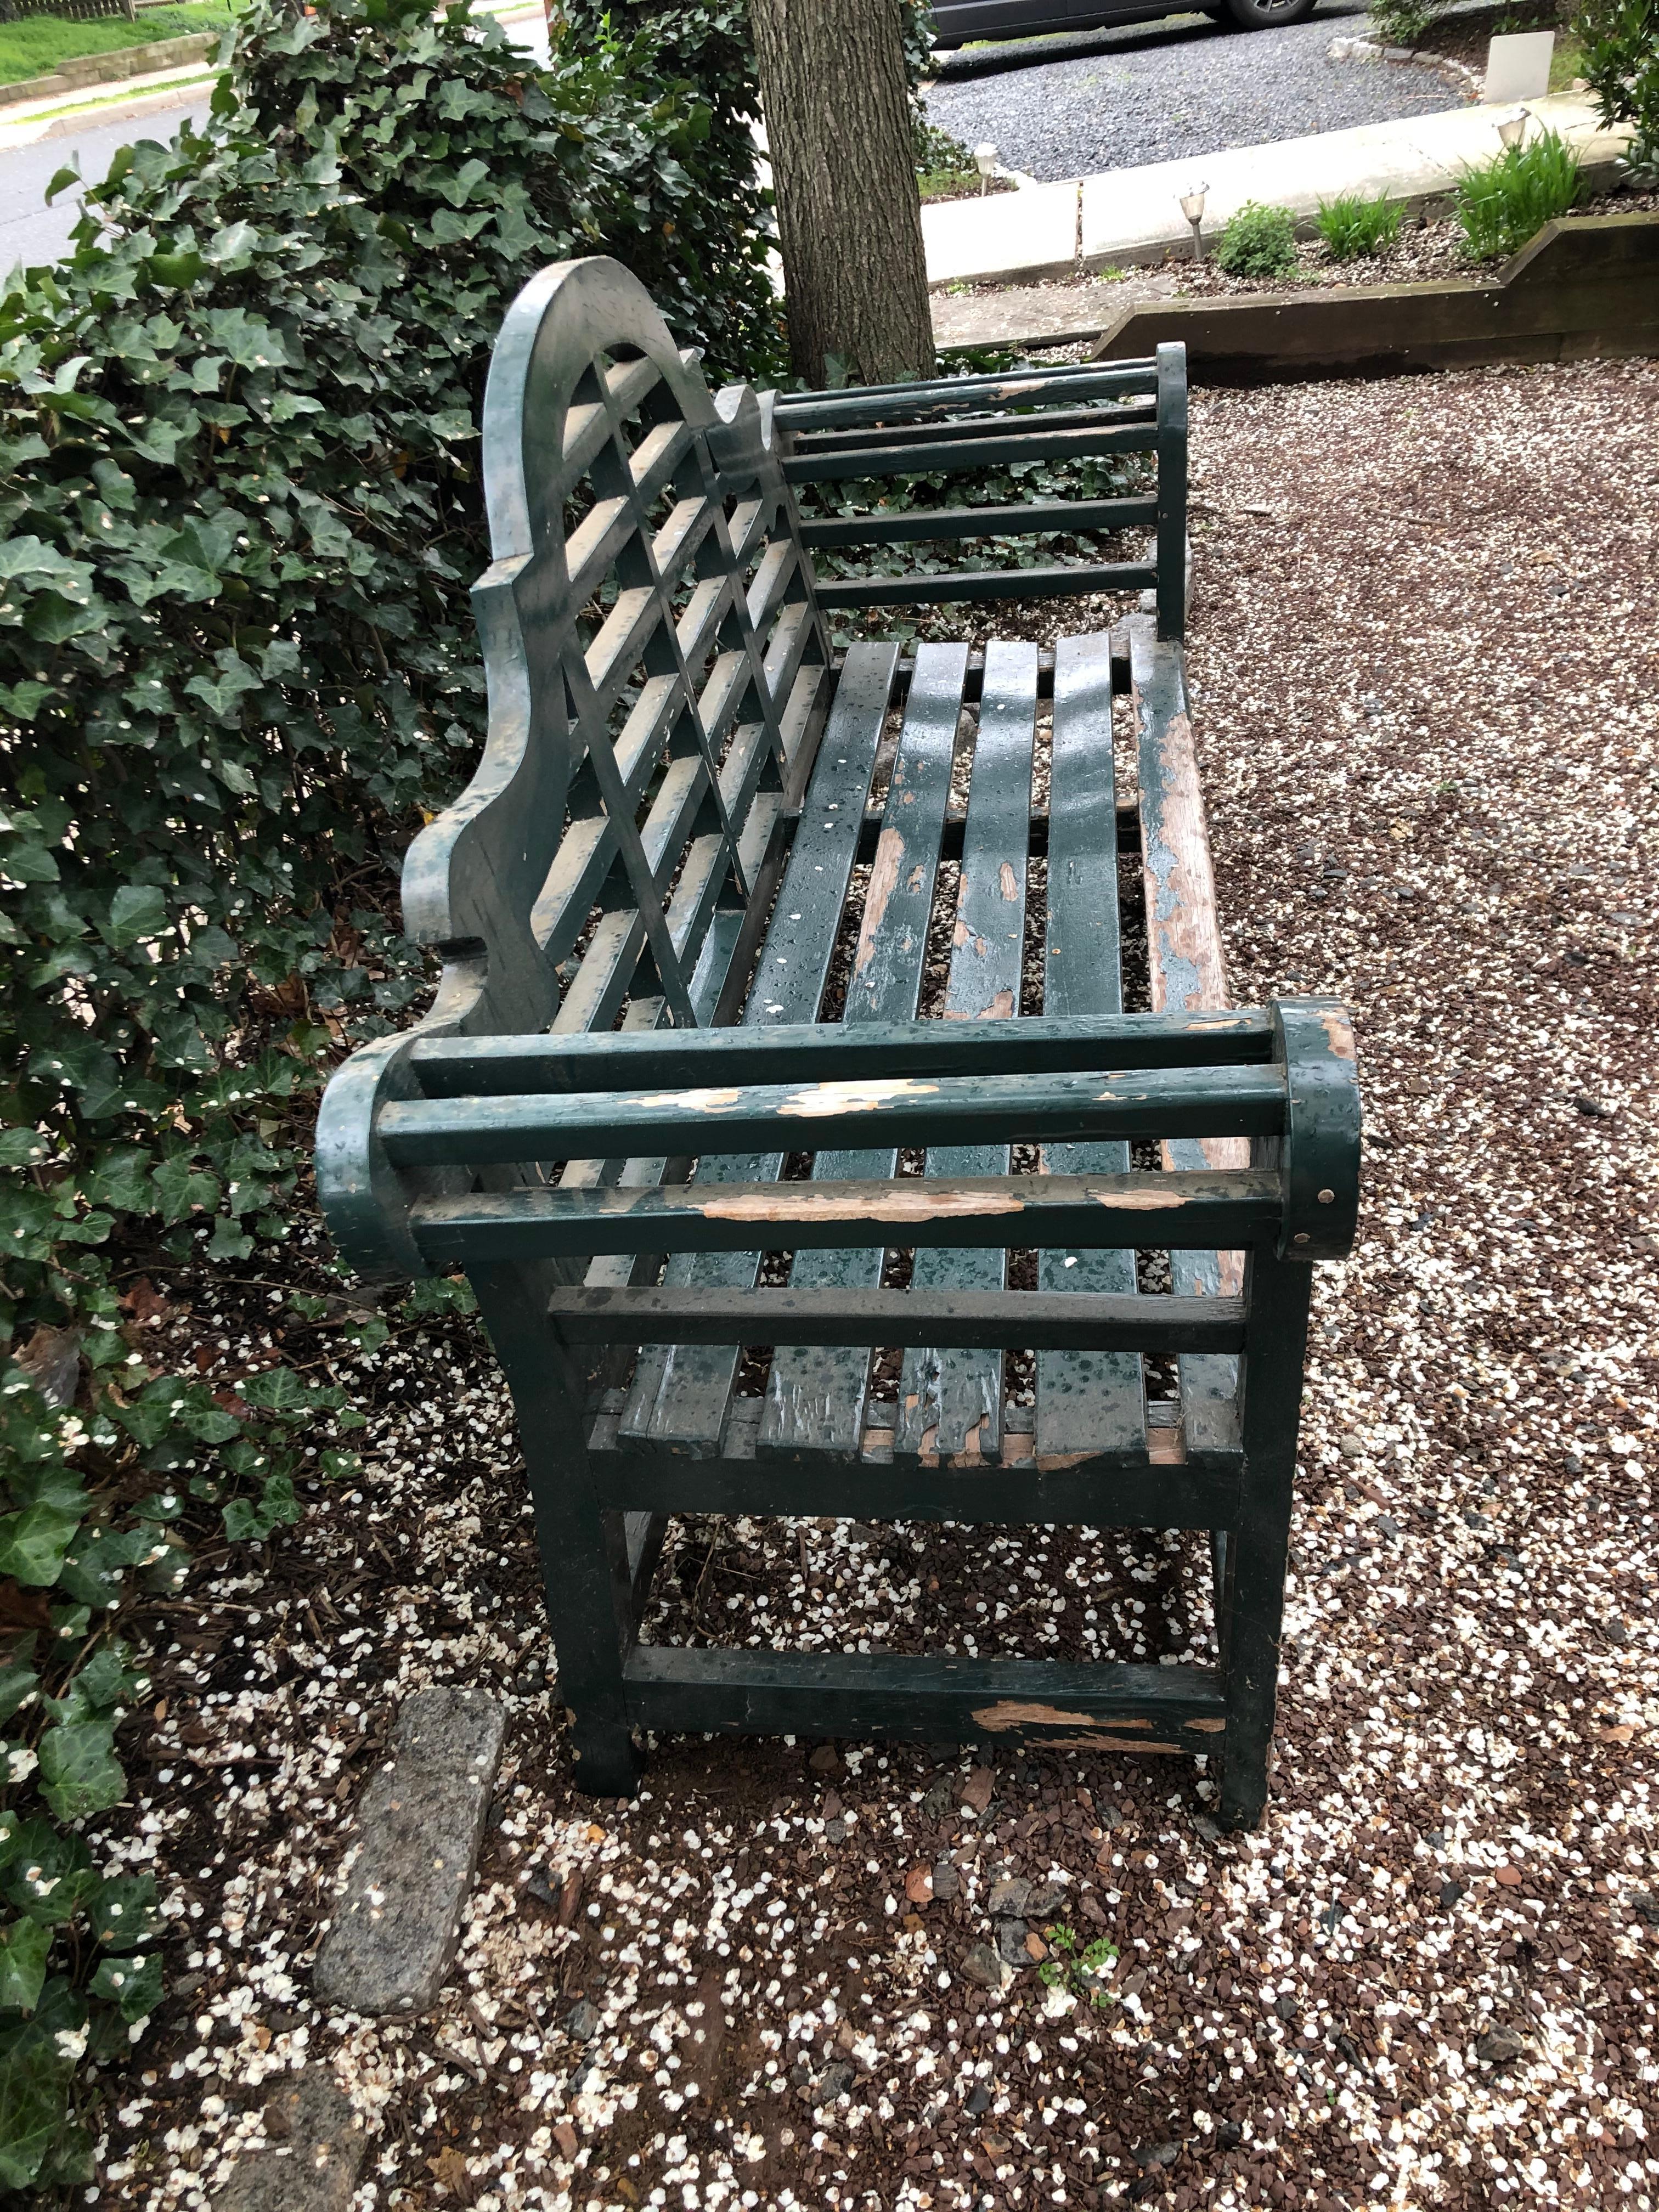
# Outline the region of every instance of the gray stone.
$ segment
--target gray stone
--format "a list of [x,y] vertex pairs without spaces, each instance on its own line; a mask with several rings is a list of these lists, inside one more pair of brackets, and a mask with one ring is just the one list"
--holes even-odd
[[1027,1928],[1024,1918],[1000,1920],[996,1924],[996,1942],[998,1954],[1010,1966],[1018,1967],[1029,1965],[1031,1958],[1026,1948]]
[[850,2093],[855,2079],[855,2069],[850,2063],[838,2062],[828,2066],[819,2081],[815,2094],[820,2105],[829,2104]]
[[991,1890],[988,1909],[993,1917],[1024,1917],[1030,1893],[1030,1884],[1024,1879],[1014,1877],[998,1881]]
[[921,1810],[926,1817],[933,1820],[942,1820],[953,1809],[957,1796],[956,1779],[953,1776],[937,1780],[930,1785],[921,1799]]
[[502,1743],[505,1718],[501,1706],[482,1692],[443,1687],[418,1692],[405,1700],[395,1728],[393,1760],[371,1778],[357,1810],[362,1847],[318,1955],[314,1982],[319,2001],[367,2015],[423,2011],[435,2002],[453,1953],[459,1916],[471,1886]]
[[590,2001],[585,1998],[579,2001],[572,2008],[566,2020],[566,2032],[575,2042],[585,2043],[592,2039],[598,2033],[602,2023],[602,2017],[597,2007]]
[[1045,1920],[1062,1911],[1066,1902],[1064,1890],[1057,1885],[1032,1886],[1025,1900],[1024,1911],[1028,1920]]
[[1477,2040],[1475,2046],[1476,2057],[1487,2063],[1504,2064],[1530,2054],[1534,2046],[1528,2038],[1512,2028],[1499,2027],[1490,2031]]
[[1165,2141],[1137,2149],[1132,2154],[1136,2162],[1145,2169],[1156,2170],[1173,2165],[1180,2154],[1180,2143],[1171,2141]]
[[988,1944],[981,1943],[971,1947],[963,1958],[958,1971],[964,1980],[994,1991],[1001,1991],[1011,1978],[1010,1969]]
[[941,1859],[933,1869],[933,1893],[935,1899],[943,1903],[953,1900],[960,1894],[961,1881],[959,1870],[950,1859]]
[[324,2066],[314,2065],[277,2086],[265,2108],[266,2147],[240,2154],[228,2180],[212,2197],[213,2212],[348,2212],[366,2155],[367,2137],[354,2117],[350,2102]]

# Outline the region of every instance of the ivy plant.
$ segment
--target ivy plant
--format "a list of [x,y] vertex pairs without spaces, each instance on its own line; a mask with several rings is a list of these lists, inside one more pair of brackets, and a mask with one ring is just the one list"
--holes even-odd
[[599,250],[629,262],[718,374],[741,374],[777,350],[752,140],[719,116],[647,31],[558,40],[544,70],[459,5],[434,20],[428,0],[253,0],[239,15],[206,125],[119,154],[58,265],[13,272],[0,295],[0,2191],[89,2180],[88,2070],[125,2052],[161,1996],[163,1944],[154,1891],[99,1865],[83,1828],[123,1800],[122,1726],[147,1680],[123,1611],[185,1586],[191,1545],[269,1542],[301,1513],[308,1480],[349,1469],[344,1395],[276,1364],[217,1389],[147,1349],[149,1276],[273,1266],[301,1182],[307,1099],[340,1048],[399,1020],[427,978],[392,918],[396,859],[411,829],[462,780],[483,726],[483,684],[466,592],[486,558],[476,423],[487,356],[507,301],[538,265]]

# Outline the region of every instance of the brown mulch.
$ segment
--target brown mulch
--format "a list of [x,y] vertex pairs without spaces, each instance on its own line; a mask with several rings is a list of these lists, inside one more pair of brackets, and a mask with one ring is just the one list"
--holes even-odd
[[[289,1315],[282,1287],[197,1286],[157,1330],[234,1368],[266,1339],[332,1362],[370,1415],[360,1482],[310,1490],[303,1523],[169,1611],[119,1850],[155,1869],[172,1923],[169,1999],[109,2099],[97,2203],[199,2212],[295,2067],[335,2069],[375,2136],[356,2208],[867,2208],[897,2212],[1130,2203],[1170,2211],[1656,2204],[1659,1955],[1659,1582],[1651,1524],[1659,1392],[1654,1345],[1654,902],[1659,795],[1659,365],[1621,362],[1194,396],[1194,696],[1235,996],[1328,990],[1354,1008],[1367,1105],[1367,1204],[1355,1256],[1319,1273],[1272,1803],[1258,1835],[1218,1838],[1194,1766],[1081,1754],[1021,1757],[777,1742],[663,1744],[630,1806],[574,1796],[507,1398],[471,1323],[404,1316],[380,1351],[357,1359]],[[849,1644],[927,1630],[987,1650],[1183,1649],[1205,1629],[1201,1580],[1167,1539],[742,1522],[675,1528],[651,1632]],[[432,1680],[489,1686],[510,1709],[509,1754],[454,1976],[433,2019],[374,2023],[313,2005],[309,1966],[359,1793],[399,1696]],[[1030,1966],[1001,1994],[971,1980],[975,1947],[1064,1927],[1119,1953],[1101,2007],[1046,1990]],[[1111,608],[1049,603],[1032,631],[1097,626]],[[322,1278],[325,1249],[303,1223],[284,1270]]]

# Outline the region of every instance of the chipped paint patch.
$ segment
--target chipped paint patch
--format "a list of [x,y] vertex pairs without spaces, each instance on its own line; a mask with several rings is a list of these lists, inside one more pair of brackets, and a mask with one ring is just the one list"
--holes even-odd
[[988,1216],[1021,1212],[1024,1202],[1015,1195],[994,1193],[945,1192],[929,1195],[926,1187],[911,1192],[896,1184],[890,1190],[856,1199],[836,1199],[825,1190],[784,1186],[728,1196],[712,1194],[696,1209],[709,1219],[772,1224],[873,1220],[923,1223],[944,1218]]
[[1089,1187],[1087,1197],[1104,1207],[1135,1212],[1157,1211],[1180,1206],[1188,1202],[1183,1195],[1176,1192],[1151,1191],[1143,1189],[1119,1191],[1103,1190],[1097,1187]]
[[1152,1722],[1138,1718],[1102,1720],[1099,1717],[1087,1712],[1069,1711],[1033,1702],[1002,1700],[990,1706],[974,1710],[971,1717],[978,1726],[994,1733],[1018,1728],[1080,1725],[1093,1728],[1106,1727],[1118,1731],[1152,1730]]
[[900,830],[888,825],[881,832],[872,866],[854,961],[854,975],[863,977],[875,957],[878,933],[902,866],[905,854],[905,841]]
[[1015,902],[1019,896],[1019,888],[1014,870],[1008,861],[1005,860],[1000,864],[999,880],[1001,897],[1006,902]]
[[1326,1032],[1333,1056],[1352,1061],[1355,1057],[1355,1044],[1351,1024],[1344,1009],[1331,1008],[1323,1012],[1319,1018]]
[[641,1108],[702,1113],[715,1113],[740,1101],[744,1094],[739,1087],[700,1089],[642,1095],[635,1101]]
[[840,1114],[877,1110],[884,1104],[904,1099],[938,1096],[938,1084],[917,1079],[896,1079],[890,1081],[826,1083],[797,1091],[778,1106],[779,1115],[793,1118],[819,1118]]

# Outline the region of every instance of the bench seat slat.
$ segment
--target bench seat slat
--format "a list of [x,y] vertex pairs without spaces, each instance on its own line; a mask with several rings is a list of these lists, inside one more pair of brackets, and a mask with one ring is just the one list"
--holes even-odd
[[[896,647],[870,645],[850,650],[818,753],[803,814],[744,1018],[751,1028],[780,1020],[811,1020],[817,1014],[854,862],[896,660]],[[622,1422],[623,1435],[634,1443],[698,1455],[717,1450],[741,1348],[642,1346]],[[752,1287],[759,1268],[755,1251],[733,1250],[731,1239],[703,1245],[702,1257],[684,1241],[669,1235],[640,1249],[674,1250],[666,1279],[675,1288],[698,1282],[725,1287]],[[780,1174],[782,1154],[720,1155],[702,1164],[691,1187],[694,1206],[711,1198],[711,1183],[768,1184]]]
[[[1050,775],[1044,1011],[1057,1016],[1114,1016],[1122,1011],[1109,640],[1098,636],[1061,640],[1056,646]],[[1147,1438],[1140,1360],[1122,1352],[1088,1347],[1038,1352],[1036,1431],[1038,1455],[1087,1449],[1145,1450]],[[1135,1251],[1072,1251],[1047,1246],[1038,1255],[1038,1287],[1050,1293],[1135,1293]],[[1126,1172],[1130,1165],[1127,1142],[1045,1145],[1042,1165],[1052,1173]]]
[[[967,661],[966,646],[919,644],[902,733],[884,810],[884,825],[872,869],[847,991],[842,1030],[852,1032],[870,1023],[913,1020],[920,995],[941,836],[948,800]],[[762,1453],[857,1452],[862,1435],[872,1347],[866,1337],[778,1349],[769,1375],[759,1440]],[[880,1281],[885,1251],[878,1246],[799,1255],[791,1283],[857,1294],[860,1304]],[[897,1154],[891,1144],[884,1149],[817,1150],[813,1173],[821,1179],[872,1179],[893,1175]]]
[[[943,1018],[958,1022],[1013,1024],[1018,1010],[1023,967],[1029,817],[1031,800],[1038,657],[1035,645],[996,642],[988,646]],[[906,1349],[901,1378],[896,1452],[994,1459],[1000,1455],[1003,1359],[1000,1355],[961,1347],[922,1346]],[[968,1253],[918,1249],[912,1281],[921,1289],[1005,1283],[1006,1251],[994,1248]],[[1005,1145],[929,1147],[925,1165],[927,1176],[968,1177],[1007,1174],[1010,1153]]]
[[918,572],[899,577],[848,579],[819,586],[817,600],[824,609],[1073,596],[1097,592],[1137,590],[1156,581],[1157,570],[1151,562],[1077,563],[1046,567]]
[[[1130,623],[1132,705],[1136,721],[1152,1002],[1156,1012],[1183,1015],[1198,1007],[1226,1007],[1230,995],[1218,921],[1213,873],[1189,717],[1178,657],[1158,645],[1150,618],[1136,617]],[[1237,1359],[1225,1355],[1195,1355],[1178,1362],[1183,1424],[1189,1446],[1224,1446],[1237,1437]],[[1171,1255],[1173,1288],[1181,1295],[1236,1294],[1243,1281],[1240,1251],[1176,1250]],[[1249,1164],[1249,1145],[1239,1138],[1176,1138],[1164,1146],[1164,1165],[1176,1170],[1227,1169]]]

